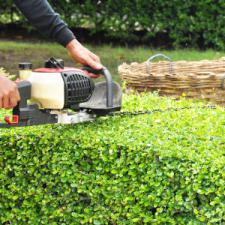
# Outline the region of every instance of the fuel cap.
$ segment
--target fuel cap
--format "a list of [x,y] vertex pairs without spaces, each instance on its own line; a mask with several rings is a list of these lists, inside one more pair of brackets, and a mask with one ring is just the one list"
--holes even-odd
[[23,63],[19,63],[18,66],[20,70],[31,70],[32,68],[32,63],[28,62],[21,62]]

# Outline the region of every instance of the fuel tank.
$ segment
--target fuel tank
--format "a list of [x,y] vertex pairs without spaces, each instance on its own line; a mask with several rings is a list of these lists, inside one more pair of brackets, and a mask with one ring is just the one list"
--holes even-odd
[[94,83],[91,78],[86,75],[84,71],[79,69],[74,68],[70,68],[64,67],[66,68],[41,68],[33,70],[30,75],[27,79],[32,84],[31,93],[31,98],[34,102],[39,104],[40,108],[49,109],[59,109],[69,108],[79,103],[88,101],[90,98],[94,89]]

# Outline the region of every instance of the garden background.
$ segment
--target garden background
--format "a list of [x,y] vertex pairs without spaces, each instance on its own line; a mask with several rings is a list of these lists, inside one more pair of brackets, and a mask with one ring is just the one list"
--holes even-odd
[[[54,125],[0,130],[0,223],[17,225],[62,224],[93,224],[100,225],[151,224],[204,225],[216,224],[221,225],[225,224],[225,114],[224,107],[207,108],[205,102],[187,100],[181,97],[177,102],[170,98],[160,97],[155,93],[130,93],[123,96],[123,111],[159,109],[166,112],[134,117],[117,117],[99,118],[95,122],[76,125]],[[174,60],[189,60],[216,59],[224,57],[225,43],[225,2],[212,0],[187,1],[181,0],[135,0],[81,1],[59,0],[60,1],[48,1],[67,23],[81,42],[100,56],[102,61],[114,75],[115,80],[121,82],[116,68],[123,62],[143,62],[155,53],[163,52]],[[25,19],[15,7],[12,0],[0,1],[0,66],[12,74],[17,74],[17,64],[22,61],[31,61],[35,67],[41,66],[48,57],[64,58],[66,64],[72,66],[80,66],[71,61],[64,48],[41,36]],[[166,110],[169,108],[186,108],[183,110]],[[8,111],[1,110],[1,119]]]

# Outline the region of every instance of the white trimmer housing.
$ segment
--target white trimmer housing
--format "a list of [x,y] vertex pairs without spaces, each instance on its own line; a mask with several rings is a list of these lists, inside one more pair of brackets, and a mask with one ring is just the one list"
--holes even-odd
[[32,85],[31,94],[31,101],[37,103],[41,109],[45,109],[62,110],[60,109],[70,108],[80,103],[85,102],[89,100],[93,92],[94,88],[94,83],[82,70],[71,68],[40,68],[33,71],[27,79]]
[[28,77],[28,81],[30,81],[32,85],[31,94],[32,101],[37,102],[35,103],[39,104],[40,108],[51,109],[64,109],[65,99],[64,81],[61,75],[61,73],[48,73],[36,72],[32,72],[29,78]]

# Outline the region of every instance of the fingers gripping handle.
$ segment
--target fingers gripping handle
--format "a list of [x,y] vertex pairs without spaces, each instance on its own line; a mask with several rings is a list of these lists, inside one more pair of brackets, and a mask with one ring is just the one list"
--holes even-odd
[[107,88],[106,93],[106,98],[107,96],[106,102],[108,108],[113,107],[113,85],[112,76],[108,69],[106,67],[102,67],[104,68],[100,70],[96,70],[88,66],[84,66],[82,69],[87,71],[88,72],[98,75],[102,74],[105,77],[106,81]]
[[98,70],[94,69],[89,66],[85,65],[87,66],[83,66],[82,69],[83,70],[88,71],[86,72],[92,73],[96,75],[101,75],[102,74],[103,76],[103,69]]

